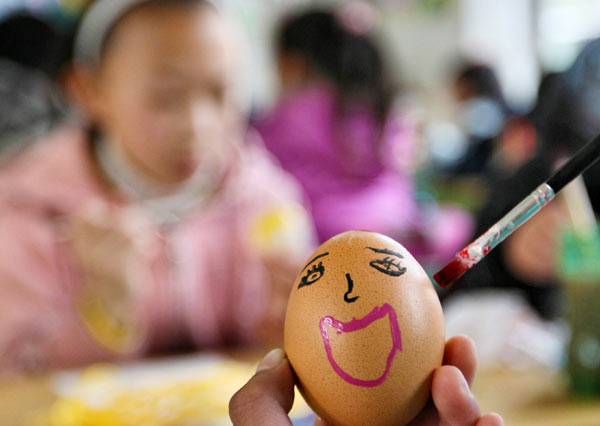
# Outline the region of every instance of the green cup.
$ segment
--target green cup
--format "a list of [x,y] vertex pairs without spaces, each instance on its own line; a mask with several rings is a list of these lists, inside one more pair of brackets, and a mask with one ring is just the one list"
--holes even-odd
[[565,368],[570,381],[570,388],[573,394],[585,397],[595,397],[600,396],[600,238],[598,234],[587,237],[576,236],[571,230],[564,233],[561,260],[561,273],[568,304],[566,315],[571,331],[571,336],[568,348],[568,356]]

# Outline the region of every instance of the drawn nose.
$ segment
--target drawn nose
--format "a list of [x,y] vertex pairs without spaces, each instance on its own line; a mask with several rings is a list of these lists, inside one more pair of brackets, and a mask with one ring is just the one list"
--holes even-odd
[[348,303],[351,303],[356,301],[359,297],[359,296],[350,297],[350,293],[351,294],[353,290],[354,284],[350,275],[351,274],[345,273],[348,285],[348,289],[344,295],[344,301]]

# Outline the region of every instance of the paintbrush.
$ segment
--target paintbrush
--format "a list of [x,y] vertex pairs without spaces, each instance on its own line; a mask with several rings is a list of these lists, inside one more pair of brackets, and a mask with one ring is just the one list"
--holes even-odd
[[578,151],[545,182],[540,185],[489,229],[459,252],[455,256],[447,265],[434,275],[435,281],[442,287],[447,287],[451,285],[467,271],[476,264],[515,230],[529,219],[545,205],[552,200],[561,189],[591,166],[600,156],[600,134],[590,141]]

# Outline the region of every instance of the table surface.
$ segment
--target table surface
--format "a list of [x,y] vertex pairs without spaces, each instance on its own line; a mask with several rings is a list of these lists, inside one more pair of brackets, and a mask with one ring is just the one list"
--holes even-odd
[[497,368],[479,371],[473,386],[473,391],[480,403],[482,412],[497,412],[502,415],[507,426],[600,426],[600,395],[594,399],[588,399],[576,398],[568,394],[565,378],[561,373],[553,372],[544,369],[530,370],[510,370]]
[[[483,412],[495,411],[503,416],[507,426],[600,426],[600,398],[593,400],[582,400],[569,397],[566,393],[563,378],[559,373],[553,373],[543,369],[518,371],[499,368],[479,370],[473,386],[473,390],[480,403]],[[49,409],[57,400],[55,380],[50,376],[16,378],[0,380],[0,425],[15,426],[31,424],[31,419]]]

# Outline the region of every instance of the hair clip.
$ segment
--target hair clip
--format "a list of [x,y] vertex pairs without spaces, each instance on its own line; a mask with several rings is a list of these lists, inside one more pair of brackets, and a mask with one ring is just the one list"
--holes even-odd
[[343,5],[336,13],[336,18],[341,27],[347,31],[355,35],[360,36],[366,35],[372,31],[375,25],[377,12],[374,7],[368,3],[363,1],[352,1]]

